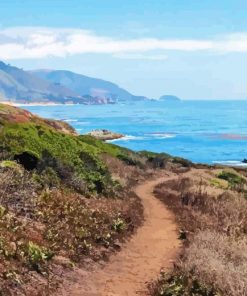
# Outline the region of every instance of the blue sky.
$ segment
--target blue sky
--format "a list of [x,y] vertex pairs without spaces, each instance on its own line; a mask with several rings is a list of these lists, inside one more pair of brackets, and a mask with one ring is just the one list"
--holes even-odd
[[163,94],[175,94],[186,99],[247,99],[246,73],[247,65],[247,1],[235,0],[202,1],[198,0],[128,0],[122,1],[102,0],[49,0],[37,1],[23,0],[0,0],[0,59],[25,69],[42,68],[66,69],[87,75],[102,78],[114,82],[136,94],[157,98]]

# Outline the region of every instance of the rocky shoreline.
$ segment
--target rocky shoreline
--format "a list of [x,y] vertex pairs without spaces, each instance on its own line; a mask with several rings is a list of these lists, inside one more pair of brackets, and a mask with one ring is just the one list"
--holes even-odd
[[89,135],[97,139],[105,141],[118,139],[124,137],[124,135],[117,133],[104,129],[97,129],[92,131],[86,134]]

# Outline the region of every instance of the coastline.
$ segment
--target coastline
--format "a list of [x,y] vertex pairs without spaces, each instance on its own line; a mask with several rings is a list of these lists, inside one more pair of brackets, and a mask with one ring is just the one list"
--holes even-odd
[[[244,128],[241,124],[240,119],[244,118],[245,102],[238,102],[228,105],[224,103],[214,103],[206,104],[203,102],[184,102],[184,108],[176,108],[163,105],[146,104],[121,106],[108,106],[103,108],[95,106],[61,106],[64,104],[44,103],[39,102],[30,104],[20,104],[21,108],[25,109],[48,118],[55,118],[69,123],[81,134],[85,134],[95,129],[101,129],[105,128],[109,130],[124,134],[122,138],[115,137],[105,140],[113,144],[117,144],[129,149],[142,150],[146,149],[157,152],[165,151],[170,154],[178,155],[191,160],[196,163],[204,163],[212,165],[220,165],[246,168],[247,165],[242,162],[246,157],[246,148],[247,134]],[[225,123],[222,122],[222,118],[227,118],[233,107],[240,112],[239,118],[230,119]],[[214,106],[213,126],[207,122],[207,118],[211,110],[208,105]],[[140,113],[146,108],[150,108],[153,112]],[[132,124],[131,128],[125,128],[128,121]],[[192,128],[192,122],[196,122],[196,127]],[[8,102],[5,98],[5,103],[11,105],[12,102]],[[175,120],[179,114],[180,120]],[[202,112],[198,110],[204,108]],[[116,120],[119,115],[120,119]],[[223,147],[227,146],[227,150]]]
[[46,103],[42,102],[32,103],[17,103],[9,101],[0,101],[0,103],[7,105],[14,106],[14,107],[31,106],[60,106],[66,105],[68,106],[79,105],[81,104],[64,103],[65,104],[59,103],[48,102]]

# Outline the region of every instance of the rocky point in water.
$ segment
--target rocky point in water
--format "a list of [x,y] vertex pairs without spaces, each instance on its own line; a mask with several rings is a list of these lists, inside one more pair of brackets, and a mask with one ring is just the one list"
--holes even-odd
[[162,101],[177,102],[182,100],[178,97],[173,95],[164,95],[160,97],[159,100]]
[[97,139],[105,141],[110,140],[118,139],[123,137],[123,135],[118,133],[113,132],[105,129],[98,129],[94,130],[88,133],[88,135],[95,137]]

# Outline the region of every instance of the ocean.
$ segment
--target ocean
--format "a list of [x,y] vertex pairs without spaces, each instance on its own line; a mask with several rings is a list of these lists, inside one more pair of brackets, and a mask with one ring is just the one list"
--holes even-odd
[[148,150],[156,152],[165,152],[177,156],[183,157],[197,163],[218,164],[245,166],[241,161],[247,157],[247,101],[222,101],[192,101],[170,102],[145,101],[122,104],[110,105],[67,105],[45,106],[25,106],[24,108],[43,117],[64,120],[73,126],[79,133],[83,134],[95,129],[107,129],[126,135],[121,139],[113,141],[114,143],[137,151],[142,150]]

